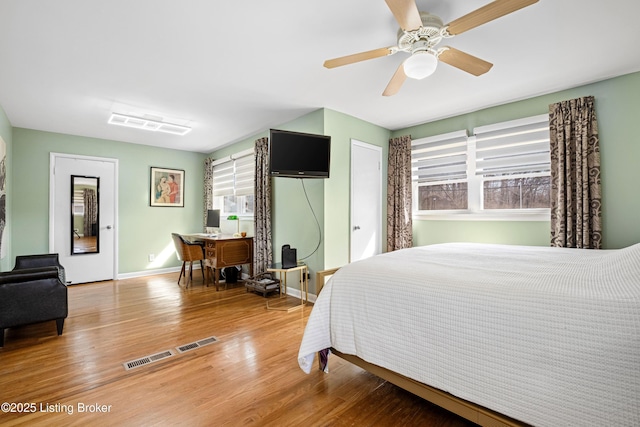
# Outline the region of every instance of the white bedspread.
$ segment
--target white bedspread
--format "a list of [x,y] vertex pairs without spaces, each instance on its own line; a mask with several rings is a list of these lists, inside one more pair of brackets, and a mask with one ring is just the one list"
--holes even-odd
[[324,287],[311,313],[299,351],[299,364],[307,374],[311,369],[315,351],[332,347],[514,418],[538,426],[640,426],[640,244],[618,250],[588,250],[456,243],[426,246],[388,253],[348,265],[339,270]]

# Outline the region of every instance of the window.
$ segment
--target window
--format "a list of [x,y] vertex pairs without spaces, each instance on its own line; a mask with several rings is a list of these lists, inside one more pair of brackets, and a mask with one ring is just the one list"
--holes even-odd
[[467,155],[468,157],[466,130],[412,141],[412,178],[414,185],[414,192],[418,211],[467,210],[468,204]]
[[521,120],[474,128],[475,139],[476,175],[480,177],[483,186],[482,197],[482,209],[527,209],[550,208],[550,159],[548,115],[543,115]]
[[72,211],[74,216],[84,216],[84,198],[82,190],[74,190],[73,196]]
[[255,158],[253,148],[222,159],[213,162],[213,209],[220,209],[221,215],[239,215],[252,216],[254,213],[254,192]]
[[510,178],[483,181],[483,209],[524,209],[549,208],[550,194],[550,176],[532,176],[534,177]]
[[550,203],[550,165],[548,115],[541,115],[528,118],[474,128],[474,136],[466,137],[466,130],[412,141],[412,175],[414,186],[414,213],[430,216],[446,214],[452,217],[457,214],[476,214],[475,216],[504,218],[511,216],[522,218],[522,214],[534,214],[530,219],[548,219]]

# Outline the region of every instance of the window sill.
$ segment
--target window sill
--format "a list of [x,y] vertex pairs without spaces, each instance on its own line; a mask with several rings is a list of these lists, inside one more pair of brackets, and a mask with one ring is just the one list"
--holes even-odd
[[502,210],[499,211],[495,210],[475,212],[465,211],[450,211],[428,212],[423,211],[419,212],[413,212],[413,220],[469,221],[550,221],[550,209],[533,209],[528,211]]

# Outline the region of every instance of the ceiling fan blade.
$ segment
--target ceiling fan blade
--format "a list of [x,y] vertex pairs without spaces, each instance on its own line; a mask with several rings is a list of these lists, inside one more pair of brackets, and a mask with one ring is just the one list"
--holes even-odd
[[439,60],[447,64],[474,75],[479,76],[487,72],[492,68],[493,64],[471,55],[451,47],[447,47],[447,50],[442,51],[438,56]]
[[350,64],[362,61],[376,58],[390,55],[396,52],[392,47],[386,47],[364,52],[349,55],[341,57],[328,60],[324,61],[324,67],[329,68],[333,68]]
[[396,94],[400,89],[406,79],[406,75],[404,71],[403,63],[401,63],[392,77],[384,91],[382,96],[391,96]]
[[409,31],[418,29],[423,25],[415,0],[385,0],[392,13],[402,29]]
[[496,19],[538,2],[538,0],[496,0],[451,22],[448,26],[448,32],[452,35],[457,35]]

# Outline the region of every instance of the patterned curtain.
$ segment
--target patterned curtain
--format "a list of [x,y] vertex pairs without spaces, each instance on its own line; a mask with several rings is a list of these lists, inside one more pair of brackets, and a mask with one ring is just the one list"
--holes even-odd
[[551,246],[601,249],[602,237],[601,187],[599,140],[594,97],[589,96],[550,105],[550,123],[551,177],[552,182],[551,195]]
[[269,165],[268,138],[264,137],[255,141],[255,205],[254,224],[255,228],[254,233],[254,274],[262,274],[272,264],[273,256],[272,247],[271,210],[271,178],[269,174]]
[[83,233],[85,237],[92,236],[94,235],[93,225],[97,223],[97,207],[96,192],[92,189],[83,189],[84,215],[84,228]]
[[213,165],[214,159],[210,158],[206,158],[204,162],[204,193],[203,198],[204,202],[203,223],[203,229],[206,233],[207,210],[213,209]]
[[387,204],[387,252],[412,246],[412,196],[411,173],[411,136],[403,136],[398,138],[394,138],[389,141]]

